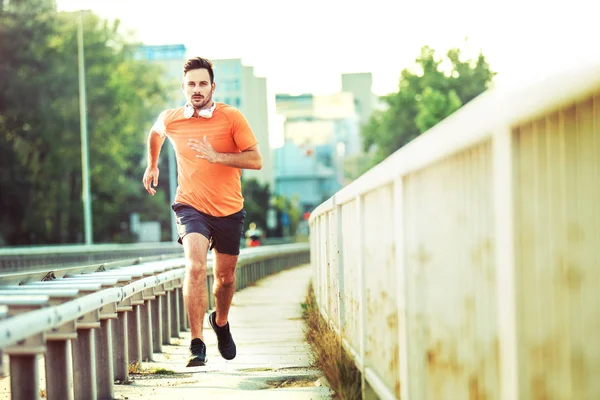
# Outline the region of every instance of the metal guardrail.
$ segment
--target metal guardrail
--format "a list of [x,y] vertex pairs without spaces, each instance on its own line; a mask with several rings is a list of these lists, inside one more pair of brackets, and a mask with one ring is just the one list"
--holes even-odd
[[[46,281],[29,280],[24,284],[0,284],[0,350],[9,357],[11,396],[13,400],[40,399],[40,393],[37,358],[45,356],[46,394],[47,399],[112,399],[114,395],[114,380],[129,381],[129,364],[152,359],[155,352],[161,352],[163,346],[189,327],[183,303],[182,285],[184,274],[184,258],[146,262],[136,265],[114,265],[101,272],[83,272],[72,269],[55,270],[61,277]],[[290,267],[310,262],[309,243],[288,244],[241,250],[236,276],[236,290],[241,289],[264,277]],[[214,283],[213,269],[207,268],[207,286],[210,294]],[[209,308],[214,308],[214,300],[210,296]]]
[[138,260],[137,264],[150,258],[170,258],[183,256],[183,247],[175,242],[160,242],[158,243],[111,244],[79,245],[27,246],[0,248],[0,273],[16,273],[35,270],[39,271],[54,268],[70,266],[90,266],[124,260]]

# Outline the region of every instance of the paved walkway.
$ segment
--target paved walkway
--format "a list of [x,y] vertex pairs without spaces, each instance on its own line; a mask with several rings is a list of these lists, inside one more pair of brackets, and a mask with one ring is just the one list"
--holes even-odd
[[187,399],[277,399],[304,400],[331,399],[331,394],[320,371],[311,367],[308,346],[304,341],[304,327],[301,304],[305,299],[312,272],[310,266],[306,265],[288,270],[262,280],[257,285],[237,292],[234,296],[230,317],[232,333],[237,345],[237,357],[229,362],[219,356],[215,334],[205,321],[205,341],[207,345],[208,364],[203,367],[186,368],[185,364],[190,340],[190,332],[183,332],[180,340],[172,339],[172,345],[163,346],[163,353],[154,355],[155,362],[143,363],[143,369],[163,368],[174,371],[175,375],[131,374],[132,383],[128,385],[115,385],[115,399],[166,399],[170,400]]

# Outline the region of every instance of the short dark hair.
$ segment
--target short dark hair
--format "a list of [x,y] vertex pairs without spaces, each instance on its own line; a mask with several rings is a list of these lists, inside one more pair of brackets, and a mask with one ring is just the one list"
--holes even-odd
[[214,82],[214,77],[213,64],[210,60],[200,57],[194,57],[189,59],[184,63],[183,68],[183,74],[185,75],[188,71],[198,69],[206,69],[209,73],[211,84]]

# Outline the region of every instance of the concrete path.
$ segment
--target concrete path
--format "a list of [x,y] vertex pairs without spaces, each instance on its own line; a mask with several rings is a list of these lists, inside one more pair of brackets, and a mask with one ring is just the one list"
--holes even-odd
[[304,400],[331,399],[331,393],[320,371],[310,366],[309,347],[304,341],[304,325],[301,305],[305,300],[312,273],[311,266],[305,265],[285,271],[260,281],[257,285],[235,293],[230,316],[231,330],[237,346],[237,357],[231,361],[224,360],[218,353],[216,336],[205,320],[205,341],[207,345],[208,364],[203,367],[185,368],[191,333],[183,331],[181,339],[172,339],[172,345],[163,346],[163,353],[154,355],[155,361],[141,365],[146,370],[161,368],[174,372],[173,376],[144,373],[131,375],[132,383],[115,385],[115,399],[166,399],[170,400],[189,399],[269,399]]

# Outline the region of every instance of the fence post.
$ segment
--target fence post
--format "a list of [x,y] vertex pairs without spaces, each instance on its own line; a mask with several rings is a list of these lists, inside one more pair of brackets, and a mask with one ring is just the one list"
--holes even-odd
[[404,194],[403,177],[401,176],[394,180],[393,193],[394,221],[393,219],[394,227],[395,260],[397,276],[397,298],[399,345],[399,362],[400,398],[404,400],[410,399],[409,390],[410,381],[408,371],[408,351],[409,347],[408,332],[409,332],[408,325],[407,310],[408,308],[406,292],[406,276],[404,244]]
[[513,144],[511,128],[507,126],[499,129],[493,134],[492,143],[493,165],[493,185],[495,240],[494,246],[497,275],[497,291],[499,342],[499,354],[500,394],[499,399],[504,400],[519,399],[519,374],[516,308],[515,273],[514,224],[514,203],[513,158],[512,150]]
[[336,254],[334,255],[338,268],[337,275],[338,283],[338,314],[339,324],[340,340],[344,337],[345,307],[345,284],[344,280],[345,278],[343,260],[343,239],[342,206],[337,204],[335,196],[333,197],[336,222]]
[[[365,376],[366,370],[365,350],[366,326],[366,312],[365,299],[366,297],[364,280],[366,267],[365,264],[365,253],[362,244],[357,250],[359,263],[358,276],[359,287],[358,299],[360,318],[359,316],[360,334],[360,347],[359,351],[360,359],[361,385],[361,398],[365,400],[367,393],[367,384]],[[364,201],[363,196],[359,195],[356,198],[356,209],[358,226],[360,227],[364,226]],[[358,233],[359,239],[359,243],[364,243],[365,235],[364,230],[360,229]]]

